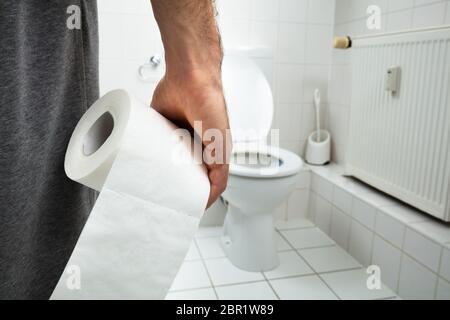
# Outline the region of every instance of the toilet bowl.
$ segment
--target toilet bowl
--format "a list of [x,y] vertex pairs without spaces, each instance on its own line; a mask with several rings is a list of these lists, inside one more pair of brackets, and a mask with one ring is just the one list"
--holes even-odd
[[233,150],[231,154],[229,182],[223,196],[227,205],[227,210],[222,239],[222,244],[228,258],[236,267],[248,271],[269,271],[280,265],[277,253],[274,223],[274,212],[287,198],[295,188],[298,173],[303,165],[302,159],[292,152],[273,146],[268,146],[266,140],[271,128],[273,117],[273,101],[271,89],[262,71],[248,56],[241,54],[225,56],[222,69],[223,75],[223,83],[233,141]]

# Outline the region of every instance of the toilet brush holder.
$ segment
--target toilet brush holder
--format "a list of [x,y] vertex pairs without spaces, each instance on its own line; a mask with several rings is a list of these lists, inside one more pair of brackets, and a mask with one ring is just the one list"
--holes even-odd
[[319,135],[317,131],[313,133],[309,136],[307,147],[306,158],[307,163],[313,165],[317,165],[321,166],[326,164],[330,162],[331,156],[331,136],[329,132],[321,129],[320,134],[320,140],[318,136]]

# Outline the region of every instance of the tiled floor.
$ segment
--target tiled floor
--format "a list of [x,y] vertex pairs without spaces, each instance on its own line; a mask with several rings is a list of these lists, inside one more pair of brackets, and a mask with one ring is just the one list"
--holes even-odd
[[216,300],[270,300],[274,299],[289,300],[308,300],[317,299],[321,300],[352,299],[391,299],[396,298],[396,294],[385,286],[378,290],[368,290],[366,284],[368,275],[359,263],[338,246],[325,234],[308,221],[304,220],[277,223],[277,233],[278,249],[280,257],[280,266],[276,269],[269,272],[247,272],[234,267],[226,257],[220,243],[221,228],[202,228],[198,233],[175,280],[166,299]]

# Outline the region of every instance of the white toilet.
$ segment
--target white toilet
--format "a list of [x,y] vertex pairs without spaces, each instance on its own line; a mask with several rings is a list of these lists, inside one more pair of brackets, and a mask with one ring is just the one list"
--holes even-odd
[[258,49],[226,52],[223,64],[223,83],[233,140],[233,148],[230,166],[230,175],[227,188],[223,195],[228,207],[222,240],[223,247],[230,261],[239,268],[248,271],[268,271],[276,268],[279,264],[276,246],[274,223],[274,212],[287,198],[295,188],[298,173],[303,165],[302,159],[295,154],[291,152],[267,145],[267,139],[271,128],[274,110],[272,93],[268,82],[262,70],[255,61],[259,63],[263,62],[266,69],[271,60],[261,59],[261,55]]

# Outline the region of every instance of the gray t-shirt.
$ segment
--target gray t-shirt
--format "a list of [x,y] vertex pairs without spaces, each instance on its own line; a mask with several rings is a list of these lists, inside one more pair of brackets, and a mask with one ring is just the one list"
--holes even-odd
[[0,299],[45,299],[49,298],[69,258],[95,199],[95,193],[67,179],[64,172],[64,157],[67,145],[75,125],[85,111],[98,97],[98,49],[97,10],[95,0],[1,0],[0,5]]

